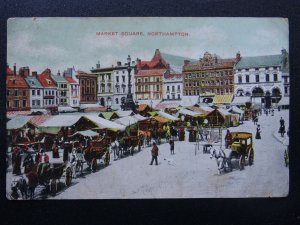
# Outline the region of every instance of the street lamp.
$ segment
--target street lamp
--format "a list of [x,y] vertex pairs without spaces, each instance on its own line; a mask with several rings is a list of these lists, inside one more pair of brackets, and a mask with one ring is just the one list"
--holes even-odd
[[131,59],[130,55],[128,55],[127,59],[127,63],[128,79],[128,93],[126,97],[125,102],[123,106],[123,110],[133,110],[131,111],[136,112],[136,105],[133,100],[133,97],[131,91],[131,86],[132,88],[131,81],[131,71],[132,69],[130,63],[131,65]]
[[151,111],[153,111],[152,104],[153,106],[153,101],[152,100],[150,101],[151,107]]

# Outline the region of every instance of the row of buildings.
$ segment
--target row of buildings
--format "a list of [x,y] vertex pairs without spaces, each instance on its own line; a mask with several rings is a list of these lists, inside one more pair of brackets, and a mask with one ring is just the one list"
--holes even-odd
[[[206,51],[201,59],[196,60],[163,54],[156,48],[153,58],[149,61],[138,59],[132,62],[129,56],[126,63],[117,62],[116,66],[101,67],[99,62],[89,72],[75,71],[74,67],[68,69],[61,74],[53,75],[50,69],[46,69],[40,75],[35,72],[30,73],[29,67],[21,67],[17,75],[16,64],[12,71],[7,65],[7,110],[23,110],[61,106],[80,107],[80,104],[98,104],[104,106],[110,105],[112,108],[119,109],[124,102],[130,86],[135,100],[179,100],[184,96],[231,95],[237,98],[248,97],[254,102],[269,107],[274,102],[280,101],[282,97],[288,97],[290,92],[289,88],[289,64],[288,53],[284,48],[279,55],[273,55],[250,57],[243,57],[238,52],[234,58],[223,59]],[[129,73],[132,78],[129,85]]]

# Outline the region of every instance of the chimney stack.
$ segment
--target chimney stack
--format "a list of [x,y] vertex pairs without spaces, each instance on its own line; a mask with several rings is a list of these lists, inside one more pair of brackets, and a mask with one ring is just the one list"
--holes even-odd
[[19,70],[19,75],[21,75],[23,77],[28,77],[30,75],[30,71],[29,67],[21,67]]
[[100,61],[98,61],[97,65],[96,63],[96,68],[99,69],[100,69]]
[[13,71],[14,69],[13,73],[14,71],[14,75],[16,75],[16,63],[14,63]]
[[60,71],[59,69],[57,75],[60,76],[61,76]]
[[190,60],[184,60],[184,66],[187,66],[190,62]]
[[237,52],[236,57],[236,62],[238,62],[242,59],[241,58],[240,52]]

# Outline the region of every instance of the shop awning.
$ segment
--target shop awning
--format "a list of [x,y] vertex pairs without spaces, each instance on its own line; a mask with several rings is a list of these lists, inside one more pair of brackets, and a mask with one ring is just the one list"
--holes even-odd
[[231,103],[233,99],[233,95],[215,95],[213,101],[214,104],[229,104]]
[[89,120],[95,124],[98,128],[99,129],[109,129],[114,131],[118,131],[119,130],[123,131],[125,130],[125,126],[119,124],[105,119],[97,116],[98,115],[84,115],[83,117]]
[[167,113],[160,111],[158,111],[157,114],[162,117],[163,117],[172,121],[176,121],[180,119],[178,118],[177,118]]
[[231,105],[245,105],[246,102],[251,102],[251,100],[249,96],[241,96],[237,97],[234,97],[233,101],[232,101]]

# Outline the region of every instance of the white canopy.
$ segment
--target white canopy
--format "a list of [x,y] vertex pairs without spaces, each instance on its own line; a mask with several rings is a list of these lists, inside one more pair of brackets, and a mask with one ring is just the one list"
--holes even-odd
[[193,106],[197,104],[199,104],[199,96],[182,96],[182,99],[180,103],[180,106],[184,107]]
[[249,96],[235,96],[232,102],[231,101],[231,105],[245,105],[246,102],[251,102],[251,100]]
[[185,109],[182,109],[177,113],[180,114],[192,116],[197,116],[202,114],[203,113],[198,113],[197,111],[197,113],[193,111]]
[[78,122],[81,117],[80,115],[58,115],[51,117],[51,118],[40,125],[39,127],[68,127],[73,125],[77,122]]
[[224,109],[218,108],[217,110],[224,116],[229,116],[232,114],[230,113]]
[[233,106],[226,111],[240,114],[244,114],[244,111],[239,108],[235,106]]
[[165,118],[169,119],[173,121],[175,121],[179,120],[179,119],[169,114],[162,111],[158,111],[157,113],[159,113],[157,114]]
[[143,121],[149,119],[146,117],[144,117],[139,114],[136,114],[132,116],[139,121]]
[[133,112],[134,111],[130,110],[125,111],[119,110],[115,112],[117,113],[119,117],[124,117],[129,116],[133,114]]
[[81,136],[85,136],[92,137],[99,136],[99,134],[98,133],[91,130],[86,130],[82,131],[79,131],[72,135],[73,136],[77,135],[78,134],[83,135]]
[[11,120],[7,122],[7,130],[20,129],[22,128],[31,120],[32,116],[17,116],[11,119]]
[[98,128],[102,129],[106,129],[119,130],[123,131],[125,130],[125,126],[119,124],[102,118],[97,116],[98,115],[85,115],[82,117],[86,118],[94,123],[98,126]]
[[67,106],[59,106],[58,108],[58,112],[77,112],[77,110],[71,107]]
[[138,122],[138,121],[135,117],[131,116],[125,116],[127,117],[123,117],[115,120],[114,122],[115,122],[121,125],[125,126],[129,126]]

